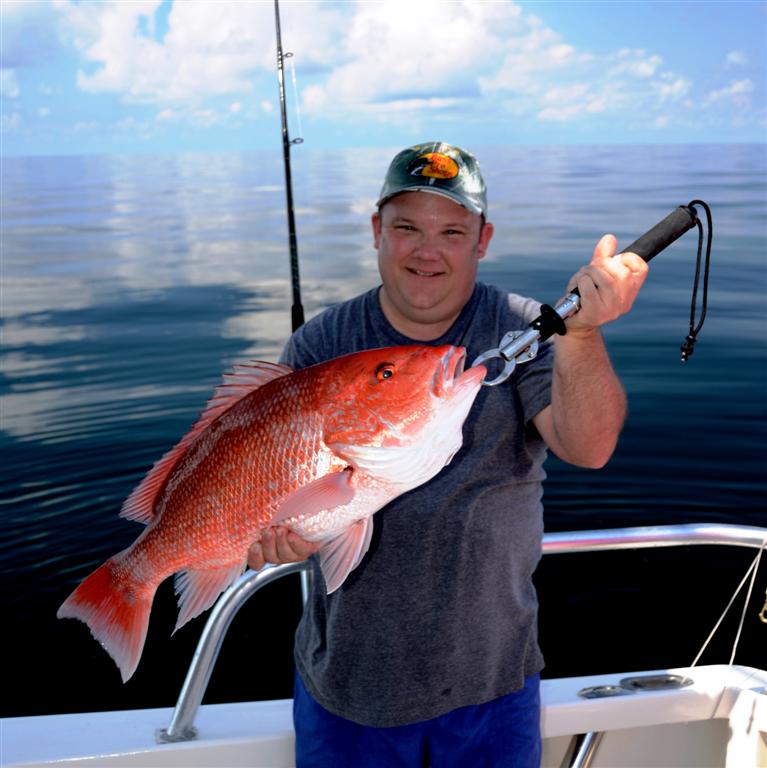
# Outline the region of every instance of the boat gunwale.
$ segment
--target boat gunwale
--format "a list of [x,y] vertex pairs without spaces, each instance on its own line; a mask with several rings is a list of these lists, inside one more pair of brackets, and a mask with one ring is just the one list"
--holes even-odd
[[[196,737],[194,722],[226,633],[237,612],[251,596],[264,586],[279,578],[298,572],[303,574],[310,569],[310,561],[277,565],[268,565],[257,572],[248,569],[219,599],[212,611],[203,630],[183,684],[174,710],[167,728],[158,732],[158,739],[167,742],[185,741]],[[697,524],[666,525],[550,533],[544,535],[542,545],[543,555],[693,545],[718,545],[763,548],[767,545],[767,528],[725,524]]]

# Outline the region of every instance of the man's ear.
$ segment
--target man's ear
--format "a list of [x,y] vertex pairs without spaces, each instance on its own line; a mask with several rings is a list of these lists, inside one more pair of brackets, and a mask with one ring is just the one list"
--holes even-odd
[[494,232],[494,226],[489,222],[485,222],[482,227],[477,250],[478,258],[479,259],[483,258],[486,252]]
[[381,228],[381,216],[380,211],[377,211],[371,215],[371,223],[373,232],[374,240],[374,246],[377,250],[380,244]]

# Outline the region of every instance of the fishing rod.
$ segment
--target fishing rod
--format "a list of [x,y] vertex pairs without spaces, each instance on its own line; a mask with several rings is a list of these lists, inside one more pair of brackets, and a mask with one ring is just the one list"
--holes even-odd
[[292,53],[288,52],[283,54],[279,8],[279,0],[274,0],[277,53],[277,70],[282,130],[282,138],[286,192],[292,292],[292,305],[291,309],[292,331],[297,330],[304,322],[304,312],[301,300],[297,241],[293,202],[290,150],[292,144],[299,144],[303,142],[303,138],[289,139],[284,82],[284,59],[292,57]]
[[[680,206],[621,252],[633,252],[648,262],[693,227],[698,226],[699,236],[695,275],[692,294],[689,332],[681,346],[681,361],[686,362],[693,353],[694,346],[706,316],[709,271],[712,240],[712,218],[709,206],[703,200],[693,200],[686,206]],[[576,288],[554,307],[542,305],[540,315],[529,326],[528,330],[508,332],[502,339],[498,347],[482,353],[473,362],[472,367],[495,357],[505,361],[504,370],[494,379],[482,383],[488,386],[495,386],[504,382],[511,376],[517,364],[527,362],[536,357],[539,343],[555,334],[566,335],[565,320],[580,310],[580,293]],[[698,289],[701,275],[701,265],[704,231],[695,208],[697,204],[705,210],[707,225],[707,240],[703,279],[701,311],[696,325],[696,313]]]

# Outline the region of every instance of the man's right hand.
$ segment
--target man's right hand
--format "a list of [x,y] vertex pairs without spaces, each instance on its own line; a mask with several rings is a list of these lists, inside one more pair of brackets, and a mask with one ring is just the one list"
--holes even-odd
[[248,566],[254,570],[260,570],[266,563],[281,564],[305,561],[320,548],[322,542],[309,542],[283,526],[275,526],[267,529],[262,533],[261,540],[252,544],[248,553]]

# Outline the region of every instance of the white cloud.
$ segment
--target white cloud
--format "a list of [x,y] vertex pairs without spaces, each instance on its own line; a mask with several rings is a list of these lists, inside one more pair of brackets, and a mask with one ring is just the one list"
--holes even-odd
[[221,122],[221,118],[216,110],[209,108],[194,110],[192,114],[193,123],[201,127],[209,127],[218,123]]
[[[334,116],[378,116],[395,120],[403,111],[429,109],[431,119],[462,106],[468,114],[504,110],[549,121],[568,121],[621,108],[636,101],[644,107],[669,98],[676,91],[664,78],[656,88],[650,82],[660,77],[673,77],[662,71],[662,57],[638,48],[597,54],[579,49],[512,1],[503,4],[469,2],[408,4],[406,25],[401,23],[402,2],[359,3],[354,8],[338,46],[341,63],[323,81],[306,86],[302,92],[304,110],[311,115],[321,115],[332,109]],[[683,82],[675,86],[681,94]]]
[[748,63],[748,58],[745,53],[739,50],[734,50],[727,53],[725,60],[725,64],[726,68],[733,68],[743,66]]
[[0,133],[14,133],[20,131],[22,127],[22,122],[19,113],[14,111],[10,112],[3,110],[0,114]]
[[730,101],[734,106],[745,107],[750,104],[750,95],[754,88],[753,82],[749,79],[732,81],[729,85],[723,88],[712,91],[708,94],[703,103],[705,108],[725,100]]
[[[167,19],[167,31],[160,41],[155,35],[162,0],[143,0],[136,2],[109,0],[87,5],[67,0],[53,0],[67,27],[69,38],[85,59],[86,65],[78,74],[78,85],[83,91],[119,93],[129,100],[175,102],[199,100],[214,94],[246,93],[251,90],[253,73],[260,70],[274,70],[276,57],[273,5],[262,2],[174,2]],[[302,45],[301,58],[309,66],[325,65],[332,54],[331,29],[338,24],[337,12],[325,9],[321,4],[302,4],[300,10],[287,3],[285,16],[301,15],[295,42]]]
[[304,107],[308,113],[318,114],[329,108],[342,112],[355,111],[376,112],[378,104],[430,98],[458,97],[467,93],[479,95],[477,75],[491,72],[494,59],[503,53],[503,37],[505,32],[511,33],[518,23],[520,9],[512,3],[478,3],[469,1],[446,3],[435,0],[421,0],[417,3],[400,0],[385,0],[377,3],[360,2],[353,5],[337,48],[340,62],[323,82],[309,86],[303,92]]
[[662,58],[657,55],[648,55],[645,50],[620,49],[614,57],[616,63],[609,68],[608,75],[614,77],[621,75],[628,75],[640,78],[645,78],[650,77],[656,73],[662,63]]
[[387,113],[391,112],[395,114],[399,112],[412,113],[413,110],[423,110],[427,113],[432,110],[456,109],[465,108],[468,104],[466,99],[446,97],[435,97],[431,98],[409,98],[370,105],[370,112]]
[[543,101],[546,105],[537,114],[538,118],[545,121],[567,122],[586,114],[595,114],[605,112],[615,101],[615,97],[611,97],[606,91],[593,92],[587,83],[577,83],[572,85],[550,89],[543,94]]
[[[511,0],[490,3],[473,0],[345,0],[341,2],[284,2],[281,6],[284,51],[294,51],[303,113],[311,117],[362,123],[368,119],[391,123],[431,121],[460,113],[478,122],[501,113],[553,123],[572,123],[594,117],[617,118],[630,113],[658,126],[727,99],[744,105],[750,93],[734,83],[705,97],[686,74],[669,70],[660,55],[648,47],[582,49]],[[169,12],[162,0],[102,0],[98,3],[52,0],[83,63],[77,79],[82,90],[120,94],[125,100],[155,103],[159,111],[154,122],[178,121],[204,127],[244,118],[256,120],[276,108],[261,92],[250,102],[257,81],[266,71],[274,76],[276,57],[273,5],[269,2],[201,2],[174,0]],[[743,51],[731,50],[726,57],[727,67],[743,66],[747,60]]]
[[0,69],[0,98],[7,99],[17,99],[20,94],[20,90],[17,75],[15,69]]
[[688,94],[692,86],[692,82],[683,77],[677,76],[670,73],[663,73],[658,80],[652,82],[652,87],[656,92],[661,103],[669,101],[676,101],[681,99]]
[[143,141],[147,141],[153,137],[155,133],[155,125],[149,121],[143,120],[138,120],[129,116],[116,121],[109,128],[110,133],[127,134],[134,138],[137,138]]

